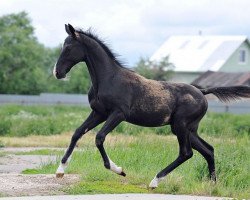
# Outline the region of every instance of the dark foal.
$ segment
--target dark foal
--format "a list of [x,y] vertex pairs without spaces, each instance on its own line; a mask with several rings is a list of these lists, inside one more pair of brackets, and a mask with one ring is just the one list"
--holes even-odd
[[87,132],[101,123],[106,122],[96,136],[96,145],[100,152],[104,162],[104,166],[118,174],[124,176],[126,175],[121,168],[116,165],[107,155],[103,145],[106,136],[110,132],[123,121],[142,126],[154,127],[170,125],[172,131],[177,137],[179,144],[179,154],[177,159],[157,174],[151,182],[149,186],[153,188],[157,187],[160,180],[176,168],[187,160],[192,157],[193,153],[192,149],[197,150],[207,161],[211,180],[215,181],[216,179],[213,147],[199,137],[197,133],[199,122],[205,114],[207,110],[207,102],[204,95],[211,93],[217,96],[220,100],[225,101],[234,100],[243,97],[250,98],[250,87],[244,86],[226,87],[222,87],[206,89],[199,89],[191,85],[180,83],[172,83],[161,81],[150,80],[143,77],[130,70],[123,67],[108,47],[92,33],[74,29],[71,25],[64,25],[68,36],[65,40],[61,54],[56,64],[53,72],[56,78],[64,78],[73,66],[80,62],[85,62],[91,77],[92,85],[88,94],[90,106],[92,110],[89,116],[75,132],[72,137],[71,142],[60,164],[56,173],[58,178],[63,176],[67,161],[73,150],[78,140]]

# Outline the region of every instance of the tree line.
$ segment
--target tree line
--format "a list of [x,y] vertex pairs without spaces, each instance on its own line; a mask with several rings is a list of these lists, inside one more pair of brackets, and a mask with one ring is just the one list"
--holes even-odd
[[[0,94],[39,94],[42,92],[65,93],[87,93],[91,84],[87,68],[84,63],[80,63],[77,67],[72,68],[70,74],[71,78],[66,81],[59,81],[54,78],[52,74],[53,67],[60,53],[61,45],[57,47],[51,48],[46,47],[37,40],[34,33],[34,28],[31,23],[31,20],[26,12],[17,13],[0,16]],[[134,70],[149,78],[159,80],[167,80],[171,74],[169,70],[170,65],[166,57],[162,62],[154,63],[147,59],[141,58],[134,68]]]

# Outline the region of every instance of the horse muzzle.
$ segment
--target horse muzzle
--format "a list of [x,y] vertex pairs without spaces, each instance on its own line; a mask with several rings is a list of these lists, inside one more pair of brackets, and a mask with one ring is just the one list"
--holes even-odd
[[56,63],[53,70],[53,74],[56,79],[61,79],[66,77],[66,73],[60,72],[57,70],[56,65]]

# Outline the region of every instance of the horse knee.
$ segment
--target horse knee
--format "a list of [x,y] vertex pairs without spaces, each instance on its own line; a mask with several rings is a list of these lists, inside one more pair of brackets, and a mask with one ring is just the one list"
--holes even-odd
[[192,151],[188,151],[180,154],[180,156],[183,160],[187,160],[191,158],[193,155],[193,151],[191,150]]
[[186,159],[190,159],[193,155],[193,151],[189,151],[191,152],[188,152],[185,156]]
[[74,134],[71,139],[72,142],[76,142],[80,139],[81,135],[82,134]]
[[80,139],[83,134],[82,129],[81,127],[80,127],[76,129],[71,139],[72,142],[76,142]]
[[97,134],[96,137],[95,143],[98,148],[103,145],[104,141],[105,141],[105,137],[103,135]]
[[212,151],[212,155],[214,155],[214,150],[213,146],[210,145],[210,150]]
[[210,153],[209,152],[209,157],[213,159],[214,159],[214,151],[212,149]]

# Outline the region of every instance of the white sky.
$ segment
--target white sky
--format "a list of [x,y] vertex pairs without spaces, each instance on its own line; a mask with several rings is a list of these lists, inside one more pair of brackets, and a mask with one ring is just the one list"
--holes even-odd
[[29,15],[35,28],[35,33],[39,41],[47,46],[54,47],[63,42],[66,36],[64,29],[64,23],[70,23],[74,26],[86,29],[92,26],[100,37],[106,39],[115,52],[121,55],[121,59],[131,66],[139,60],[140,56],[151,56],[169,36],[174,34],[183,35],[190,34],[197,35],[200,29],[204,35],[245,35],[250,36],[250,0],[125,0],[121,1],[117,0],[0,0],[0,15],[23,11],[26,11]]

